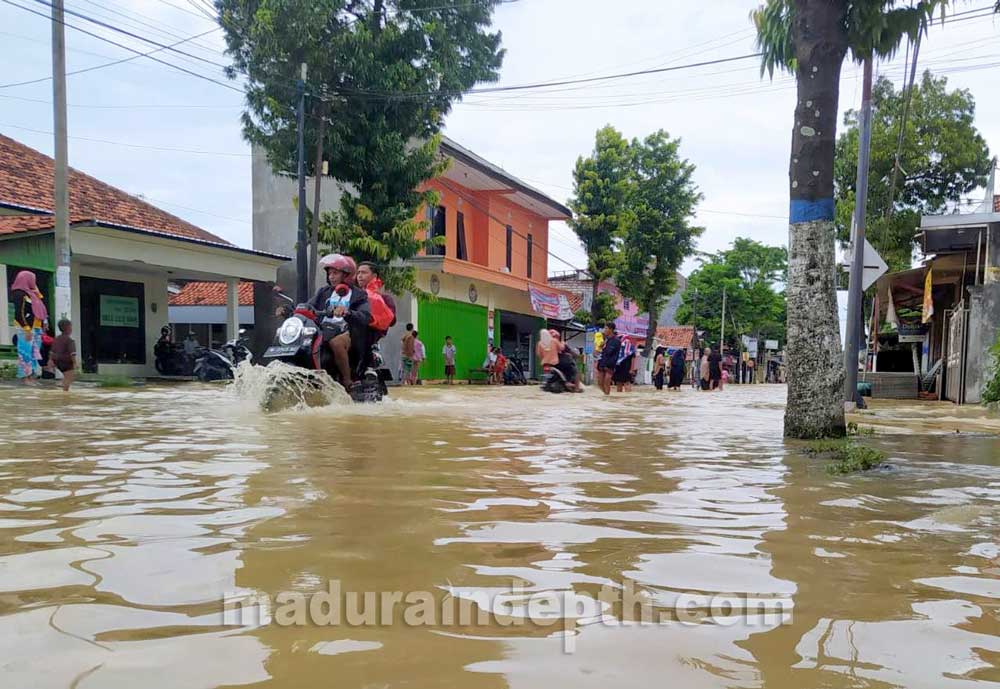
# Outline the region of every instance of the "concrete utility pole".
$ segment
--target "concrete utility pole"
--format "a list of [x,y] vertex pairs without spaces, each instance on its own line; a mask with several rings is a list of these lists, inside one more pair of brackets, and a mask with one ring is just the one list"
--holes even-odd
[[846,372],[844,398],[845,408],[849,410],[855,406],[857,398],[858,358],[863,289],[864,251],[866,223],[866,209],[872,126],[872,58],[868,57],[864,64],[863,94],[859,125],[860,129],[854,222],[855,228],[852,243],[852,256],[850,274],[844,359]]
[[71,247],[69,228],[68,154],[64,8],[63,0],[52,0],[52,62],[54,129],[54,229],[55,269],[54,322],[64,318],[70,319],[72,310]]
[[305,83],[307,75],[307,64],[301,63],[301,77],[297,84],[299,99],[297,117],[298,140],[297,144],[298,164],[297,174],[298,178],[298,224],[296,262],[296,303],[303,303],[309,300],[310,294],[308,260],[308,241],[306,225],[306,191],[304,137],[305,117]]
[[724,344],[725,323],[726,301],[726,291],[724,286],[722,297],[722,312],[720,332],[719,352],[721,355]]

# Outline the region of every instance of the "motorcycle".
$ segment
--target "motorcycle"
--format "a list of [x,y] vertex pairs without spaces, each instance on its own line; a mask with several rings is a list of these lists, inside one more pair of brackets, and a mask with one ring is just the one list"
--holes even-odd
[[[324,374],[341,383],[355,403],[380,402],[388,393],[386,382],[391,379],[391,373],[385,368],[377,343],[371,346],[364,362],[359,362],[358,367],[363,373],[360,380],[354,383],[341,381],[332,351],[323,341],[323,327],[342,332],[347,331],[347,324],[342,319],[327,317],[316,313],[309,304],[299,304],[277,330],[272,345],[265,350],[263,357],[265,362],[280,361],[303,370],[306,386],[321,387],[321,381],[316,377]],[[270,391],[268,396],[277,395],[281,391]]]
[[549,366],[544,375],[541,387],[542,391],[558,394],[568,392],[570,384],[565,375],[560,369],[554,366]]
[[154,347],[154,365],[159,374],[165,376],[184,376],[191,375],[192,369],[191,358],[186,352],[183,343],[176,343],[161,339]]
[[582,388],[575,381],[576,377],[576,366],[571,355],[563,351],[560,355],[560,363],[556,366],[549,366],[544,374],[541,387],[543,391],[558,394],[566,392],[583,392]]
[[243,361],[252,359],[252,354],[242,338],[246,330],[241,329],[238,337],[224,344],[222,348],[218,350],[200,348],[194,355],[194,375],[203,382],[234,379],[236,367]]

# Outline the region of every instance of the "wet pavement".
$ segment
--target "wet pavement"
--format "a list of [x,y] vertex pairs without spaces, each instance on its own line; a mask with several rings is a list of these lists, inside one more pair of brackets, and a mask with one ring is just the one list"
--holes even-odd
[[[829,477],[823,463],[780,437],[785,389],[778,386],[730,386],[722,393],[636,391],[607,401],[597,394],[551,396],[535,388],[420,388],[393,391],[393,400],[378,406],[345,405],[265,416],[219,387],[193,385],[122,390],[0,390],[5,442],[0,443],[0,688],[119,687],[602,687],[988,687],[1000,684],[1000,436],[950,432],[915,419],[905,433],[881,433],[861,441],[882,449],[894,470],[847,477]],[[472,619],[447,614],[464,602]]]

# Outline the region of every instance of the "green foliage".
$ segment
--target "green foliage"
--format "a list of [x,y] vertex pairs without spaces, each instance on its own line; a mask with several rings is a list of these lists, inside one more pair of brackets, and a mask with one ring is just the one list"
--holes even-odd
[[857,422],[851,421],[847,423],[847,436],[871,436],[875,435],[875,429],[870,426],[860,426]]
[[845,475],[862,471],[867,471],[877,467],[884,461],[885,457],[881,451],[867,446],[859,445],[854,441],[848,438],[838,439],[821,439],[809,441],[803,449],[807,454],[817,456],[821,455],[829,457],[834,462],[827,466],[827,472],[833,475]]
[[594,302],[594,307],[590,310],[581,309],[574,314],[574,319],[585,325],[589,325],[602,324],[608,322],[612,322],[620,316],[617,306],[617,299],[613,295],[606,292],[599,292]]
[[[948,91],[945,77],[935,77],[928,71],[914,88],[902,148],[892,216],[887,217],[891,182],[906,91],[897,91],[890,79],[881,76],[873,86],[873,115],[870,180],[867,204],[867,238],[894,271],[908,269],[911,265],[914,246],[914,227],[919,226],[920,214],[942,213],[963,195],[985,184],[992,164],[989,148],[974,124],[975,102],[971,92],[963,89]],[[836,219],[839,240],[848,242],[854,208],[859,128],[859,112],[850,109],[845,116],[845,131],[838,137],[834,173],[837,195]]]
[[990,376],[985,385],[982,392],[981,399],[984,404],[994,404],[1000,402],[1000,330],[998,330],[996,342],[991,347],[989,351],[991,362],[991,369]]
[[[838,37],[848,49],[854,61],[860,63],[870,56],[886,59],[894,56],[904,38],[915,39],[919,33],[926,30],[927,23],[932,20],[939,9],[943,13],[950,0],[921,0],[913,4],[900,0],[845,0],[843,6]],[[795,72],[797,68],[796,51],[792,27],[796,19],[796,0],[766,0],[750,15],[757,31],[756,44],[761,54],[761,73],[772,77],[775,69]]]
[[17,365],[16,362],[10,361],[0,361],[0,380],[12,380],[16,378]]
[[99,387],[104,388],[125,388],[133,386],[133,380],[127,376],[119,375],[100,375],[95,378]]
[[[330,175],[342,183],[344,193],[339,211],[321,216],[321,237],[336,250],[352,254],[356,259],[398,263],[412,257],[424,244],[416,237],[425,224],[415,219],[422,205],[433,202],[433,195],[415,189],[445,169],[437,154],[438,134],[455,100],[477,83],[497,80],[503,56],[499,32],[488,31],[496,0],[447,3],[440,0],[375,0],[371,3],[348,0],[216,0],[216,4],[234,66],[229,76],[245,75],[247,109],[242,118],[245,138],[263,147],[274,170],[287,173],[296,169],[296,84],[300,62],[308,62],[306,150],[314,151],[320,117],[325,118],[324,149]],[[394,267],[385,277],[390,289],[412,287],[413,271]],[[315,174],[313,158],[307,154],[308,173]]]
[[866,446],[849,443],[833,455],[835,461],[827,467],[827,472],[833,475],[844,475],[873,469],[881,465],[885,458],[884,454],[877,449]]
[[679,323],[690,325],[705,331],[705,339],[712,342],[721,329],[723,288],[726,294],[726,322],[727,344],[735,346],[741,334],[785,341],[786,308],[784,292],[777,288],[784,283],[787,269],[787,250],[783,247],[771,247],[747,238],[736,238],[732,248],[702,259],[700,267],[691,274],[676,316]]
[[[568,222],[583,244],[588,257],[588,271],[596,285],[614,276],[618,259],[616,250],[622,236],[635,221],[634,214],[628,203],[633,191],[631,167],[634,161],[629,142],[616,130],[609,125],[597,131],[594,151],[587,157],[579,157],[573,170],[574,196],[568,203],[574,217]],[[592,308],[593,321],[599,320],[599,306],[596,299]]]
[[694,252],[695,238],[703,232],[703,228],[691,226],[696,204],[702,199],[693,180],[695,166],[679,155],[680,140],[671,138],[661,129],[642,140],[636,139],[631,143],[632,162],[630,166],[632,188],[628,204],[634,221],[624,229],[616,275],[616,283],[624,295],[635,301],[650,317],[647,347],[655,333],[657,316],[676,286],[676,274],[683,260]]

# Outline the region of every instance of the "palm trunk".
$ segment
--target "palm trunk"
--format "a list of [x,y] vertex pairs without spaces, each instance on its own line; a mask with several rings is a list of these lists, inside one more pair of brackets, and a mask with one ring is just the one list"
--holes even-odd
[[321,183],[323,175],[323,157],[327,107],[326,103],[322,101],[318,113],[319,121],[317,134],[316,153],[314,168],[314,194],[310,242],[309,281],[310,290],[316,290],[316,273],[318,261],[318,237],[320,218],[321,196]]
[[792,30],[798,67],[796,74],[798,99],[793,130],[790,166],[790,215],[787,299],[787,380],[788,390],[784,430],[786,437],[809,438],[844,435],[845,423],[842,395],[844,377],[835,289],[835,245],[833,176],[840,73],[847,46],[843,30],[845,2],[825,0],[795,0],[796,14]]

